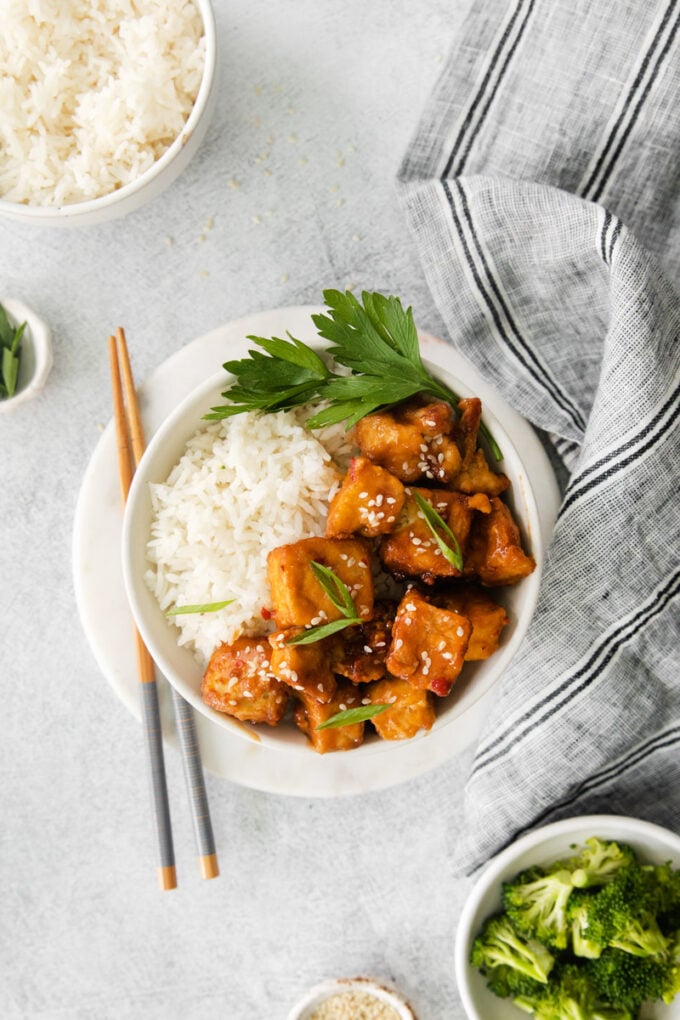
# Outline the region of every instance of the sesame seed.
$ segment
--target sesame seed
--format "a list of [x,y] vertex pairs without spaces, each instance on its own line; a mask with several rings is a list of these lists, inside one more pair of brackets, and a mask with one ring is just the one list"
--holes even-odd
[[464,630],[460,625],[456,630],[456,634],[459,638],[464,636]]
[[368,492],[367,491],[363,491],[359,493],[359,497],[357,498],[364,499],[368,496]]
[[364,645],[363,648],[364,653],[368,654],[372,654],[373,650],[370,645]]
[[347,709],[347,705],[344,703],[340,703],[339,705],[339,709],[342,711],[344,711]]
[[394,647],[395,651],[400,649],[403,645],[403,640],[399,638],[395,642]]
[[416,609],[416,605],[411,602],[409,602],[405,607],[407,611],[415,611]]

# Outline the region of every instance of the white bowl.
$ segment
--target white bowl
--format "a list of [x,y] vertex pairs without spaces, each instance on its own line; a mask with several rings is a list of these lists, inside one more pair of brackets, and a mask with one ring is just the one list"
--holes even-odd
[[7,298],[0,301],[15,327],[24,322],[27,324],[21,339],[19,370],[15,392],[12,396],[0,400],[0,413],[10,411],[40,393],[45,384],[53,363],[53,353],[50,329],[45,322],[23,303],[15,299]]
[[215,19],[210,0],[195,0],[203,21],[206,42],[204,71],[194,106],[181,132],[165,152],[154,162],[152,166],[135,180],[114,191],[94,199],[57,206],[42,206],[17,203],[0,198],[0,216],[45,227],[60,226],[86,226],[121,217],[137,209],[158,195],[175,180],[186,167],[198,149],[206,133],[215,104],[217,87],[217,48]]
[[[169,681],[195,709],[223,728],[252,740],[252,728],[206,706],[200,695],[202,670],[192,654],[177,644],[178,630],[164,616],[143,578],[147,569],[146,552],[153,516],[148,483],[163,483],[184,451],[186,442],[204,423],[201,418],[211,407],[223,402],[220,394],[229,385],[229,378],[223,370],[208,379],[188,396],[163,423],[152,438],[135,474],[128,498],[124,520],[122,542],[123,572],[127,596],[138,628],[152,656]],[[502,469],[512,480],[512,505],[527,544],[537,563],[536,571],[513,587],[494,588],[494,597],[503,602],[510,616],[500,648],[492,657],[484,661],[467,663],[450,696],[437,703],[438,716],[432,731],[446,726],[482,697],[498,680],[523,639],[536,605],[545,551],[536,499],[520,455],[486,400],[483,418],[503,451]],[[302,733],[290,723],[273,728],[265,725],[256,728],[258,740],[275,748],[317,757]],[[401,747],[414,741],[383,741],[372,735],[360,747],[349,752],[353,758],[374,753],[398,754]],[[470,389],[438,364],[425,361],[429,369],[460,395],[471,394]],[[412,740],[426,741],[429,734],[421,733]],[[325,345],[320,342],[311,345],[321,352]]]
[[357,992],[373,996],[376,1000],[392,1007],[401,1020],[416,1020],[413,1010],[399,994],[379,983],[367,978],[328,979],[311,988],[288,1014],[287,1020],[309,1020],[316,1009],[333,996],[349,992]]
[[[680,867],[680,836],[652,823],[630,817],[611,815],[592,815],[571,818],[536,829],[516,841],[489,862],[465,902],[457,929],[455,951],[455,966],[457,985],[467,1016],[472,1020],[519,1020],[527,1015],[508,1000],[501,999],[487,989],[484,977],[469,962],[472,944],[486,919],[502,909],[501,886],[521,871],[533,865],[547,865],[560,858],[570,856],[574,844],[582,845],[587,838],[594,837],[628,843],[645,863],[660,864],[671,861],[674,867]],[[680,1020],[680,996],[669,1005],[658,1003],[646,1008],[641,1016],[657,1020]]]

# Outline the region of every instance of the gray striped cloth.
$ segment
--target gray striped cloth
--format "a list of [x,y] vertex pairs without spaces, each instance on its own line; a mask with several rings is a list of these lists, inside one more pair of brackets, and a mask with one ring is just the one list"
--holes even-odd
[[680,251],[678,184],[680,130],[678,25],[680,0],[626,1],[474,0],[400,170],[399,191],[432,293],[454,343],[528,420],[550,436],[570,475],[548,557],[537,611],[524,644],[504,677],[467,778],[464,821],[456,860],[469,873],[527,828],[588,811],[631,814],[680,830],[679,512],[677,495],[680,320],[678,296],[670,280],[677,275]]

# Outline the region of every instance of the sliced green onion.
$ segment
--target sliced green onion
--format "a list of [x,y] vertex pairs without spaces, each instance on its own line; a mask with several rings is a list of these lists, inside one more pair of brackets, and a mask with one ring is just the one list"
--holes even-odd
[[[418,493],[413,493],[417,505],[420,510],[442,553],[450,564],[455,567],[458,571],[463,572],[463,561],[460,546],[455,535],[434,507]],[[437,529],[443,530],[451,544],[447,544],[442,538]]]
[[214,612],[218,611],[233,603],[236,599],[230,599],[222,601],[209,603],[180,606],[176,606],[172,609],[167,611],[165,615],[169,617],[179,615],[205,613]]
[[354,724],[368,720],[392,707],[392,704],[377,703],[350,709],[344,710],[333,715],[327,720],[316,727],[316,731],[320,730]]

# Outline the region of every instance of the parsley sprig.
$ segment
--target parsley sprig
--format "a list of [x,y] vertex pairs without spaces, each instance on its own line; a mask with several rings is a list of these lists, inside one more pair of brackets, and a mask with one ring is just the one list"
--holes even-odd
[[13,396],[16,390],[21,352],[21,340],[26,326],[25,322],[15,328],[11,324],[4,308],[0,304],[0,397],[5,398]]
[[[453,532],[435,508],[418,493],[414,492],[414,498],[440,550],[449,563],[455,567],[461,573],[463,569],[463,560],[460,546]],[[443,531],[446,537],[446,541],[439,532]]]
[[315,561],[311,561],[310,566],[317,580],[334,606],[342,614],[342,618],[309,628],[300,634],[285,641],[289,645],[305,645],[317,642],[352,625],[359,625],[364,622],[358,615],[356,607],[349,590],[342,580],[329,568]]
[[[396,404],[420,393],[455,404],[460,397],[431,375],[422,362],[412,308],[404,309],[398,297],[363,291],[360,302],[351,291],[324,290],[326,313],[311,316],[319,335],[331,342],[327,352],[337,365],[350,369],[349,375],[332,371],[321,357],[303,342],[288,334],[288,339],[251,336],[247,337],[261,350],[251,350],[246,358],[225,362],[224,367],[236,379],[221,395],[230,402],[213,408],[204,418],[216,420],[253,410],[272,412],[308,404],[321,403],[327,404],[306,422],[313,429],[344,421],[348,430],[358,421],[376,410]],[[488,440],[496,461],[502,458],[501,451],[483,424],[481,430]]]

